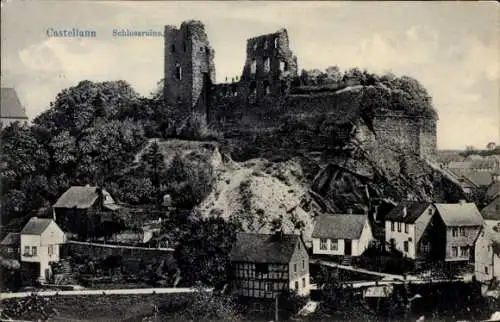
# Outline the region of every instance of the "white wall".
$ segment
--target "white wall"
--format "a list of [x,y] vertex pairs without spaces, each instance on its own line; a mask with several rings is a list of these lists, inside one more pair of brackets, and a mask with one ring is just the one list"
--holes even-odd
[[[354,256],[360,256],[366,249],[369,245],[372,240],[373,240],[373,236],[368,220],[366,220],[361,234],[359,239],[355,239],[351,241],[352,248],[351,255]],[[332,239],[327,239],[327,249],[325,250],[320,249],[321,238],[312,238],[313,246],[313,254],[332,255],[338,255],[342,256],[345,255],[345,239],[338,239],[338,246],[336,250],[331,250]]]
[[[401,223],[401,232],[398,232],[397,222],[394,222],[394,231],[391,231],[391,222],[386,220],[385,225],[385,239],[388,244],[392,238],[395,242],[395,247],[400,251],[407,257],[412,259],[416,259],[416,247],[415,228],[415,224],[408,224],[408,233],[405,233],[405,223]],[[408,252],[404,252],[404,242],[408,240]]]

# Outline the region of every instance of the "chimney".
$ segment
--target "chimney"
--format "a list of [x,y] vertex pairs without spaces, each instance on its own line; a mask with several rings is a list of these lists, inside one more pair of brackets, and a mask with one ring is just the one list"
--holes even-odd
[[465,199],[460,199],[459,202],[460,205],[462,205],[466,203]]
[[405,205],[402,212],[403,212],[403,217],[404,219],[407,215],[407,208]]

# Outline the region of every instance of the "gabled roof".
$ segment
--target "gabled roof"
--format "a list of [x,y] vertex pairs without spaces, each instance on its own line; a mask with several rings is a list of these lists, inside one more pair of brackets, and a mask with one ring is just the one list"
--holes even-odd
[[495,181],[489,186],[486,192],[486,198],[487,200],[491,200],[495,198],[500,195],[500,181]]
[[498,255],[500,255],[500,227],[498,223],[493,221],[485,221],[483,228],[485,234],[485,238],[490,241],[493,247],[493,251]]
[[485,207],[481,210],[481,214],[484,220],[496,220],[500,221],[500,195],[499,195],[494,199]]
[[317,219],[313,229],[312,238],[321,238],[344,239],[359,239],[363,230],[364,224],[368,220],[368,216],[364,214],[336,214],[334,215],[322,215]]
[[10,232],[12,233],[8,233],[0,243],[1,246],[18,246],[20,243],[20,233],[14,233]]
[[283,234],[280,239],[277,235],[270,234],[239,233],[230,253],[230,257],[231,261],[261,263],[289,263],[293,254],[297,243],[300,239],[300,235]]
[[16,92],[14,88],[1,88],[0,97],[1,97],[0,108],[0,117],[5,118],[19,118],[28,119],[25,112],[24,108],[23,108]]
[[[424,212],[428,207],[431,204],[427,202],[413,201],[409,201],[407,200],[400,203],[386,215],[385,220],[408,223],[414,223]],[[406,215],[404,215],[404,210],[406,207]]]
[[478,209],[474,203],[464,203],[450,204],[441,204],[437,203],[433,205],[437,208],[436,209],[446,226],[482,226],[484,221]]
[[61,196],[53,206],[55,208],[70,208],[85,209],[90,208],[99,197],[98,188],[94,186],[72,186],[65,192]]
[[42,218],[32,217],[24,227],[21,232],[21,235],[41,235],[53,221],[53,219]]

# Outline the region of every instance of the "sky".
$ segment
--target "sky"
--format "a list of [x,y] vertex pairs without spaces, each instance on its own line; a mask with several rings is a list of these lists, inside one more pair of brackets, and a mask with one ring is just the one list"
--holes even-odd
[[[439,114],[438,129],[438,149],[456,149],[471,145],[483,149],[488,142],[500,142],[500,6],[495,2],[292,2],[246,2],[102,1],[40,1],[2,0],[1,17],[1,87],[15,87],[30,119],[47,109],[61,90],[75,85],[82,80],[100,81],[125,80],[140,94],[149,95],[163,76],[163,39],[159,37],[113,37],[112,29],[147,30],[162,31],[164,25],[178,25],[185,20],[195,19],[204,22],[211,46],[215,49],[217,82],[240,75],[245,61],[246,39],[286,28],[290,39],[290,47],[298,59],[299,69],[323,69],[336,65],[342,70],[354,67],[365,68],[370,72],[383,73],[387,72],[414,77],[426,87],[433,99],[433,104]],[[56,38],[47,36],[47,28],[91,30],[96,31],[96,38]]]

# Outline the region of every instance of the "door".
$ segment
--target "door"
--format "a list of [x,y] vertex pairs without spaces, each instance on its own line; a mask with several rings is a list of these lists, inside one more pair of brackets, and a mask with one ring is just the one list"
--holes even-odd
[[352,241],[350,240],[344,240],[344,242],[345,248],[344,253],[346,256],[350,256],[352,253]]

